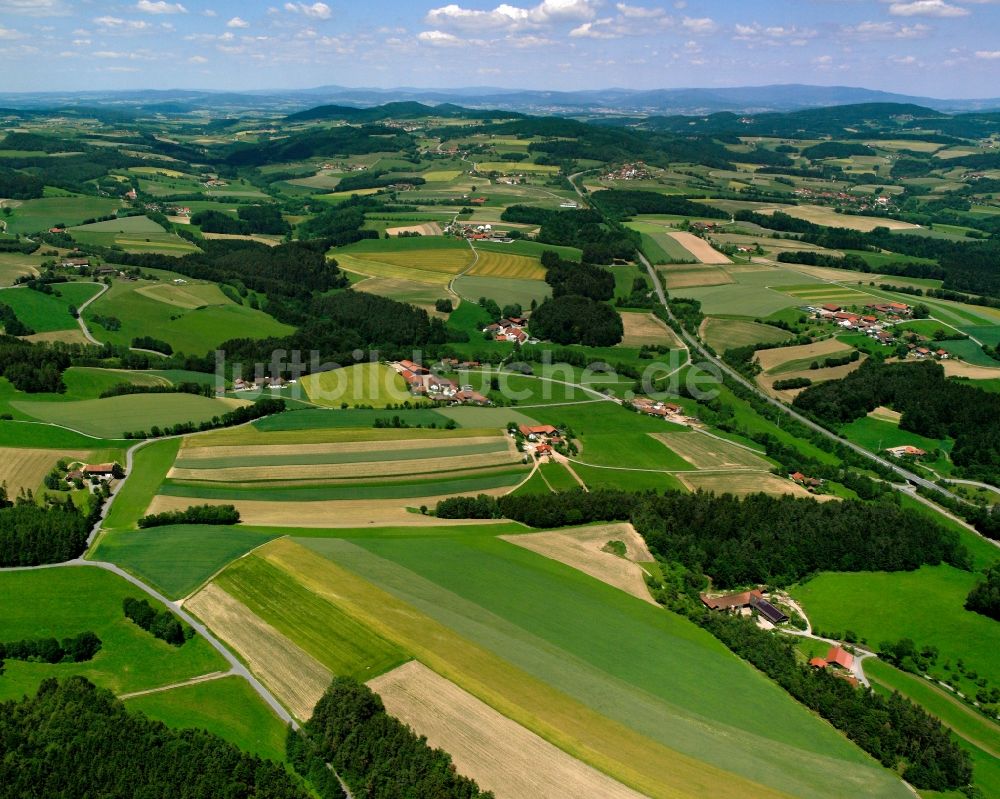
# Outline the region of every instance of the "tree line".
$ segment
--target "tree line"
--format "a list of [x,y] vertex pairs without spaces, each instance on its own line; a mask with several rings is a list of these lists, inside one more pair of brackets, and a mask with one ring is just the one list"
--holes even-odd
[[269,415],[280,413],[285,410],[285,402],[281,399],[261,398],[250,405],[237,407],[219,416],[197,423],[191,421],[178,423],[161,427],[154,425],[147,431],[127,431],[122,435],[126,439],[144,439],[198,432],[244,424]]
[[[412,729],[387,713],[381,699],[367,686],[345,677],[335,677],[315,707],[312,716],[299,733],[290,731],[287,741],[288,758],[300,774],[317,775],[329,762],[358,799],[423,799],[428,796],[443,799],[492,799],[492,793],[481,790],[473,780],[458,774],[448,752],[428,746],[425,737],[416,735]],[[328,779],[329,791],[322,794],[324,799],[341,797],[340,786]]]
[[195,630],[183,624],[168,610],[158,611],[150,605],[146,599],[136,599],[132,597],[125,597],[122,603],[124,616],[141,628],[154,636],[174,646],[180,646],[195,635]]
[[608,216],[617,219],[623,219],[640,214],[669,214],[704,218],[729,219],[729,214],[715,207],[701,203],[696,203],[685,197],[677,195],[668,195],[650,191],[617,189],[606,189],[592,193],[590,200]]
[[73,637],[66,637],[60,641],[53,637],[28,639],[0,643],[0,673],[2,673],[4,659],[40,662],[52,664],[67,662],[83,662],[91,660],[103,644],[98,636],[90,630]]
[[253,797],[257,799],[307,799],[311,793],[280,764],[241,752],[237,747],[202,729],[175,730],[140,713],[132,713],[107,689],[99,689],[83,677],[75,676],[62,681],[46,678],[33,696],[0,704],[0,738],[4,743],[4,757],[0,759],[0,797],[62,796],[67,797],[99,796],[103,799],[154,799],[206,797]]
[[995,564],[986,571],[985,579],[977,584],[969,593],[965,605],[966,609],[985,615],[1000,622],[1000,564]]
[[208,525],[233,525],[240,522],[240,514],[234,505],[215,505],[205,504],[197,506],[189,506],[186,510],[168,511],[144,516],[137,521],[139,528],[144,529],[153,527],[184,524],[189,525],[203,524]]
[[550,210],[533,206],[513,205],[506,208],[501,215],[502,220],[508,222],[540,225],[536,240],[542,243],[578,247],[583,251],[582,260],[590,263],[609,264],[616,259],[632,259],[636,255],[638,235],[620,225],[607,224],[599,211],[588,209],[566,210]]
[[45,505],[40,505],[29,495],[16,498],[13,502],[8,500],[4,489],[0,486],[0,567],[21,567],[63,562],[79,557],[85,551],[89,531],[99,516],[101,500],[92,495],[90,513],[85,513],[77,508],[69,496],[64,500],[50,498]]

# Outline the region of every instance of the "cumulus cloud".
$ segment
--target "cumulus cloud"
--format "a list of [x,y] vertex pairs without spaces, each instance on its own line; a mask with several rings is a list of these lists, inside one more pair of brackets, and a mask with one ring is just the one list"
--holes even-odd
[[238,28],[242,29],[250,27],[249,23],[237,15],[229,20],[225,25],[229,28]]
[[135,9],[141,12],[149,14],[170,14],[187,13],[186,7],[179,3],[169,3],[164,0],[140,0],[135,4]]
[[446,32],[438,30],[429,30],[420,32],[416,38],[423,43],[435,46],[448,47],[462,46],[465,42],[456,35]]
[[713,19],[706,17],[698,18],[684,17],[682,21],[682,26],[690,33],[700,35],[705,35],[713,33],[718,29],[718,25]]
[[752,43],[762,41],[772,44],[784,43],[800,46],[819,35],[816,29],[801,28],[794,26],[763,26],[755,22],[751,24],[735,24],[733,40]]
[[952,17],[961,17],[969,15],[969,11],[962,7],[950,4],[942,0],[914,0],[910,2],[893,2],[889,7],[889,13],[896,16],[909,16]]
[[189,63],[196,64],[204,64],[208,62],[208,58],[200,55],[195,55],[188,59]]
[[149,22],[141,20],[126,20],[121,18],[110,16],[103,16],[94,19],[94,22],[105,32],[131,32],[143,30],[147,30],[153,27]]
[[661,8],[649,8],[638,6],[632,6],[625,3],[617,3],[616,7],[618,11],[623,17],[637,19],[652,19],[665,17],[666,12]]
[[987,51],[982,50],[974,52],[977,59],[988,60],[996,60],[1000,59],[1000,50]]
[[619,4],[618,9],[625,7],[627,11],[613,18],[607,17],[583,23],[570,31],[569,36],[573,38],[614,39],[630,36],[649,34],[655,29],[663,29],[669,27],[673,24],[673,20],[662,13],[643,16],[633,13],[635,8]]
[[326,3],[320,2],[316,2],[312,4],[287,2],[283,8],[290,13],[300,13],[309,18],[314,19],[329,19],[332,14],[330,7]]
[[527,8],[505,4],[501,4],[491,10],[469,9],[453,4],[430,10],[425,17],[427,23],[436,27],[449,27],[470,30],[482,30],[486,26],[507,28],[537,26],[563,21],[587,21],[595,18],[599,0],[543,0],[537,5]]
[[932,29],[923,23],[916,23],[912,25],[899,24],[889,21],[882,22],[864,21],[855,25],[841,27],[841,32],[849,37],[868,40],[879,39],[911,39],[922,38],[928,35]]
[[0,12],[30,16],[54,16],[66,14],[69,10],[61,0],[0,0]]

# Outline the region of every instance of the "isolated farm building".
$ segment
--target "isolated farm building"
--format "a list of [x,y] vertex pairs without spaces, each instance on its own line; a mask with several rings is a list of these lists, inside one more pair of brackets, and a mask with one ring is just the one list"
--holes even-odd
[[886,449],[886,451],[896,457],[920,457],[928,454],[923,449],[910,445],[902,445]]
[[753,601],[763,599],[763,595],[759,589],[754,589],[750,591],[716,597],[709,597],[705,594],[700,595],[700,599],[709,609],[725,611],[750,607]]
[[556,428],[550,425],[543,425],[533,426],[521,424],[518,429],[521,434],[530,440],[534,440],[540,437],[546,437],[554,435],[558,432]]
[[848,670],[852,670],[854,662],[854,657],[839,646],[834,646],[829,649],[826,658],[827,665],[834,665]]
[[67,268],[75,268],[77,269],[85,267],[89,267],[90,263],[88,258],[67,258],[62,262],[61,266]]
[[84,475],[88,476],[109,477],[113,475],[117,463],[101,463],[84,466],[83,471]]
[[793,481],[797,483],[801,483],[805,481],[807,477],[800,472],[797,471],[789,474],[789,478]]
[[459,402],[469,404],[483,406],[490,404],[490,400],[483,395],[475,391],[463,389],[455,394],[454,399]]
[[77,480],[82,480],[85,476],[82,470],[77,469],[72,471],[68,472],[65,479],[70,482],[73,482]]
[[942,349],[938,349],[935,353],[936,357],[941,360],[947,359],[949,358],[949,354],[946,350]]
[[478,197],[470,199],[471,204],[482,206],[488,201],[488,197]]

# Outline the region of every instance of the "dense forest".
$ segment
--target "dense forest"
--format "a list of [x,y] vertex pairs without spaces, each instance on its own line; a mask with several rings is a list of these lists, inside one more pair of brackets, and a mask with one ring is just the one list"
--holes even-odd
[[[311,719],[303,726],[301,734],[290,733],[288,741],[288,757],[300,773],[316,772],[316,762],[330,763],[358,799],[492,799],[492,793],[481,791],[475,782],[457,773],[449,755],[442,750],[429,747],[424,737],[416,735],[410,728],[387,713],[380,698],[366,686],[348,678],[337,676],[316,705]],[[324,799],[334,799],[337,794],[324,794]]]
[[985,580],[977,584],[968,595],[965,606],[968,609],[989,617],[1000,622],[1000,564],[995,564],[986,571]]
[[624,333],[623,322],[618,312],[611,305],[578,295],[563,295],[544,300],[531,315],[530,330],[532,336],[562,345],[577,344],[598,347],[614,346],[622,340]]
[[262,205],[242,206],[237,209],[237,219],[218,210],[208,209],[196,212],[191,218],[191,224],[198,226],[203,232],[240,235],[259,234],[284,235],[291,231],[290,225],[283,219],[280,208],[276,205]]
[[819,571],[901,571],[945,562],[967,570],[970,558],[955,532],[931,523],[922,515],[888,502],[870,503],[855,501],[819,503],[810,498],[776,497],[760,494],[737,498],[731,495],[687,494],[676,492],[638,494],[611,490],[543,495],[456,497],[440,501],[435,512],[442,518],[509,518],[541,529],[599,521],[631,520],[655,553],[697,574],[711,576],[714,585],[722,588],[762,583],[787,585]]
[[71,677],[61,682],[51,678],[42,682],[35,696],[0,704],[0,734],[4,755],[0,760],[0,798],[23,799],[30,797],[99,797],[107,799],[196,799],[203,797],[226,797],[230,799],[307,799],[309,792],[279,764],[243,753],[233,745],[204,730],[174,730],[139,713],[130,713],[110,691],[96,687],[82,677]]
[[611,218],[622,219],[640,214],[671,214],[705,218],[729,219],[729,214],[721,210],[706,204],[693,202],[685,197],[648,191],[615,189],[598,191],[592,194],[590,198],[595,205]]
[[95,499],[95,507],[88,516],[75,507],[70,496],[63,501],[52,499],[44,506],[37,503],[30,497],[19,497],[12,502],[7,499],[5,490],[0,486],[0,567],[31,566],[68,561],[80,556],[85,551],[88,534],[98,512]]
[[35,344],[21,340],[9,334],[2,334],[0,338],[0,375],[10,381],[13,386],[19,390],[32,393],[39,392],[63,393],[66,389],[62,379],[62,374],[71,364],[71,359],[66,349],[42,343]]
[[580,263],[562,260],[554,252],[546,251],[542,256],[541,263],[546,269],[545,281],[552,287],[553,298],[568,295],[578,295],[601,301],[611,300],[614,295],[615,281],[613,273],[606,268],[584,262]]
[[887,406],[902,413],[899,428],[933,439],[955,439],[950,456],[962,475],[995,483],[1000,482],[1000,396],[966,383],[947,379],[941,366],[933,362],[884,364],[868,361],[847,377],[810,386],[793,400],[795,407],[833,425],[846,423],[862,417],[878,406]]

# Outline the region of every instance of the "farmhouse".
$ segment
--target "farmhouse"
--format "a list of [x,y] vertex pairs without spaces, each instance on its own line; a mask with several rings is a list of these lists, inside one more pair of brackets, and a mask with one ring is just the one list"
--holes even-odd
[[485,396],[475,391],[468,389],[463,389],[454,394],[454,400],[459,403],[481,406],[491,405],[491,401]]
[[926,455],[926,451],[911,445],[903,445],[889,448],[885,451],[896,457],[920,457]]
[[752,600],[763,599],[763,593],[758,589],[754,589],[750,591],[716,597],[709,597],[704,594],[700,595],[700,599],[709,609],[726,611],[750,607]]
[[832,303],[828,303],[821,306],[822,310],[831,313],[836,313],[841,311],[841,306],[837,304]]
[[85,267],[89,267],[90,263],[88,258],[66,258],[61,264],[62,267],[67,268],[73,268],[77,269]]
[[391,365],[399,372],[408,371],[415,375],[426,375],[430,374],[430,370],[410,360],[405,359]]
[[550,425],[543,425],[533,426],[522,424],[518,426],[518,431],[526,438],[532,441],[539,439],[556,435],[558,432],[556,428]]
[[849,653],[838,646],[835,646],[830,648],[826,657],[826,664],[833,666],[837,666],[849,670],[853,669],[854,657]]
[[115,472],[121,468],[117,462],[105,463],[85,465],[82,470],[83,475],[89,477],[110,477],[114,476]]

